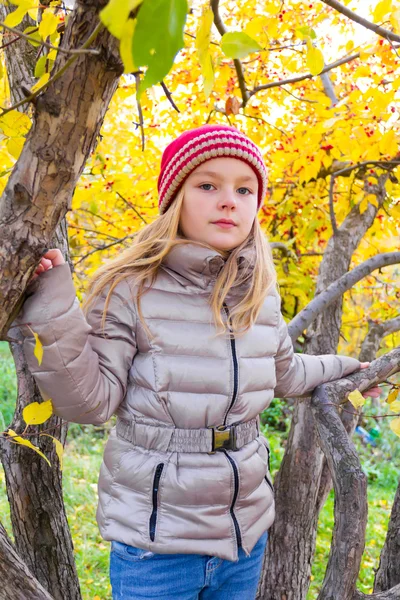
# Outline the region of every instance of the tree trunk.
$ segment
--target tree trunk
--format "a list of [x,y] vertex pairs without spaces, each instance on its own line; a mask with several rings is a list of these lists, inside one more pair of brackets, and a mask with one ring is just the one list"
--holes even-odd
[[[51,86],[40,96],[35,108],[35,118],[22,152],[0,201],[0,237],[2,244],[0,255],[0,272],[13,273],[15,277],[3,277],[0,292],[3,303],[3,326],[13,318],[9,311],[16,315],[24,296],[15,304],[15,299],[24,288],[33,270],[28,273],[29,266],[36,268],[45,247],[58,247],[68,262],[68,237],[65,214],[69,210],[74,188],[86,161],[96,144],[99,131],[122,70],[116,41],[104,30],[97,38],[95,45],[102,52],[97,56],[84,54]],[[43,425],[29,428],[27,432],[38,434],[28,439],[43,451],[51,462],[51,468],[36,452],[0,438],[0,455],[4,468],[14,536],[20,563],[25,562],[23,575],[9,578],[8,558],[0,563],[0,581],[8,581],[4,598],[50,598],[45,589],[57,600],[80,600],[81,596],[71,538],[62,497],[62,477],[53,441],[47,436],[39,436],[40,431],[47,430],[64,444],[69,425],[57,417],[53,417]],[[17,328],[9,328],[12,339],[10,347],[15,362],[18,380],[18,401],[11,428],[20,433],[25,425],[21,417],[23,406],[43,399],[27,367],[22,351],[23,336]],[[31,88],[34,62],[31,52],[24,51],[34,48],[23,40],[6,47],[7,68],[13,104],[21,99],[21,82]],[[106,2],[81,2],[71,15],[61,46],[75,48],[83,44],[98,23],[97,12]],[[59,54],[53,72],[58,71],[69,55]],[[2,18],[15,7],[2,7]],[[24,22],[22,28],[32,23]],[[3,545],[4,553],[9,546]]]
[[0,522],[0,555],[1,575],[0,600],[53,600],[48,593],[35,578],[20,558],[13,545],[9,539],[4,528]]
[[[310,400],[296,400],[290,432],[279,472],[274,482],[275,488],[276,515],[274,523],[271,528],[257,597],[267,600],[305,600],[309,585],[315,546],[318,518],[317,502],[320,488],[323,463],[323,454],[319,446],[313,417],[310,408]],[[366,232],[373,222],[378,208],[370,204],[368,208],[361,216],[357,206],[352,209],[336,233],[329,241],[320,267],[316,290],[316,296],[347,272],[354,252]],[[305,352],[312,354],[336,353],[340,333],[342,310],[342,297],[332,304],[316,318],[307,330]],[[381,207],[385,194],[385,189],[382,182],[378,202]]]

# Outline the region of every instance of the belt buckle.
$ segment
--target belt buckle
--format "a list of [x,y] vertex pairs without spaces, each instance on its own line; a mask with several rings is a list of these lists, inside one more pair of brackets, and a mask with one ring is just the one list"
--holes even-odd
[[237,450],[236,443],[236,429],[235,425],[228,426],[224,425],[220,425],[218,426],[212,426],[208,428],[212,430],[212,450],[208,454],[214,454],[217,450],[224,449]]

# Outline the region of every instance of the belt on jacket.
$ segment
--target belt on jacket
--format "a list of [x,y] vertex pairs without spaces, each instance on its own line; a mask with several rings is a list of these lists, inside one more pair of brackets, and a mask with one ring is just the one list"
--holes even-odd
[[222,425],[196,429],[190,429],[174,428],[167,425],[157,425],[139,422],[134,419],[128,421],[117,416],[116,432],[119,437],[134,444],[150,449],[155,449],[167,452],[197,452],[214,453],[218,450],[227,449],[236,451],[259,436],[259,416],[248,421],[230,425]]

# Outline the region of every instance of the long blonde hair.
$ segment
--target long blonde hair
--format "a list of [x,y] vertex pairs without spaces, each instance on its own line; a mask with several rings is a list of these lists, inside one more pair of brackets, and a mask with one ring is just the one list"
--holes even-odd
[[[139,318],[148,336],[152,337],[150,330],[145,322],[141,308],[141,298],[147,287],[151,287],[156,278],[158,269],[164,258],[175,245],[193,242],[182,235],[179,227],[180,213],[184,198],[184,188],[181,187],[176,197],[166,212],[147,225],[135,235],[133,243],[116,257],[109,260],[98,269],[89,281],[87,293],[82,304],[82,310],[86,315],[94,299],[100,295],[106,287],[110,286],[106,299],[102,317],[102,326],[104,330],[107,309],[113,289],[123,280],[133,277],[137,290],[136,300]],[[256,217],[252,229],[247,238],[238,246],[230,251],[219,250],[206,243],[196,242],[212,250],[217,250],[227,260],[216,279],[209,301],[211,307],[218,336],[226,333],[227,327],[221,316],[224,300],[231,288],[247,281],[247,292],[230,311],[229,325],[234,335],[241,336],[249,330],[256,320],[265,298],[272,286],[276,285],[276,273],[270,246]],[[238,277],[238,258],[243,248],[255,253],[252,268],[241,270]],[[150,286],[145,286],[147,279]]]

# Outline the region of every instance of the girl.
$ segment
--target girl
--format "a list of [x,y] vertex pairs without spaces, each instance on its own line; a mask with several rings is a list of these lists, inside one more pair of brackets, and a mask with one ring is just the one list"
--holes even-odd
[[100,268],[92,279],[83,311],[76,297],[70,269],[58,249],[45,253],[29,285],[19,322],[29,322],[45,347],[41,366],[33,355],[35,339],[26,327],[23,351],[44,399],[51,399],[55,414],[71,422],[103,424],[115,413],[118,417],[106,445],[99,476],[97,519],[102,537],[111,542],[110,575],[114,599],[249,600],[255,597],[267,538],[275,513],[268,441],[259,430],[259,414],[268,407],[273,397],[308,396],[318,384],[338,379],[368,364],[346,356],[295,354],[281,311],[271,250],[256,217],[266,193],[267,173],[259,148],[234,126],[208,125],[184,132],[164,149],[158,181],[160,217],[139,231],[132,246]]

